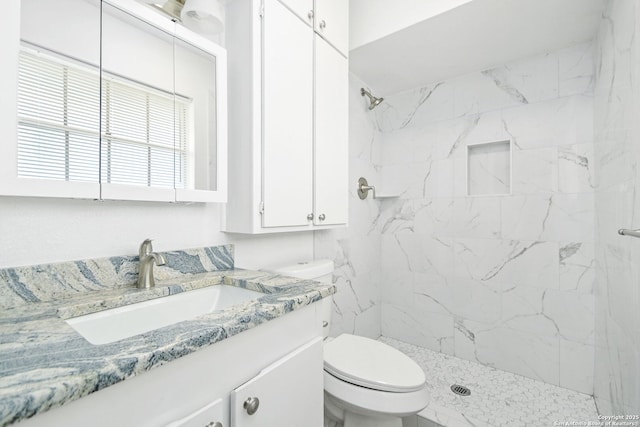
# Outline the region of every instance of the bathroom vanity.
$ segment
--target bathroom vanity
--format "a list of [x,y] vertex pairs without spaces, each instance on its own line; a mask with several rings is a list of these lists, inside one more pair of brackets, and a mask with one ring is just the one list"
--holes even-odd
[[[295,279],[272,274],[234,269],[232,246],[166,252],[167,266],[157,268],[157,287],[143,291],[123,284],[135,276],[136,256],[0,270],[0,294],[4,305],[0,320],[0,427],[19,422],[21,426],[211,426],[322,426],[323,409],[322,344],[319,300],[336,292],[333,285]],[[211,286],[234,286],[262,293],[259,298],[126,338],[99,345],[93,345],[66,323],[65,319],[155,299],[160,300]],[[103,281],[111,280],[112,288]]]

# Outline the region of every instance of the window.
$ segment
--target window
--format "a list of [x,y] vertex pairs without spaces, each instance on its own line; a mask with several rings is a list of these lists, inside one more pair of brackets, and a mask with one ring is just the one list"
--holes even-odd
[[[18,86],[18,177],[173,188],[185,188],[190,178],[189,160],[193,147],[193,119],[192,100],[104,72],[101,81],[98,69],[49,52],[40,52],[25,48],[20,52]],[[100,83],[102,83],[102,99],[100,99]]]

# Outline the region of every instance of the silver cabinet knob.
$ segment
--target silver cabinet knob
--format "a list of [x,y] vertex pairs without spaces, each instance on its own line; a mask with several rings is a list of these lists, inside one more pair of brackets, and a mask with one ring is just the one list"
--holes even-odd
[[314,11],[312,10],[310,10],[307,15],[309,20],[313,20],[314,16]]
[[256,397],[250,397],[244,402],[243,406],[246,410],[248,415],[252,415],[255,414],[259,407],[259,399]]
[[223,427],[223,424],[220,422],[212,422],[214,421],[207,423],[205,427]]
[[325,214],[320,214],[318,218],[320,221],[324,221],[326,217]]
[[314,219],[314,215],[315,214],[311,213],[307,215],[307,220],[311,221],[312,220]]
[[326,28],[326,24],[325,20],[321,20],[320,24],[319,25],[320,29],[324,29]]

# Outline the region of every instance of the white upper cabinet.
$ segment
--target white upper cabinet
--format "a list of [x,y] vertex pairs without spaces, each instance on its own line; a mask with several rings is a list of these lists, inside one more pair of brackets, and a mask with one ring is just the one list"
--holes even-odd
[[282,3],[288,8],[296,15],[304,21],[311,25],[313,24],[314,6],[314,0],[281,0]]
[[229,232],[248,233],[266,233],[311,230],[346,225],[348,197],[348,63],[346,56],[322,38],[306,20],[293,11],[301,2],[287,0],[234,0],[226,5],[227,31],[225,35],[229,62],[229,158],[233,167],[229,169],[229,194],[224,229]]
[[315,45],[315,95],[314,180],[315,184],[314,199],[314,225],[346,224],[348,217],[348,145],[346,141],[348,133],[348,60],[316,34]]
[[270,227],[307,225],[307,215],[312,214],[312,171],[313,123],[313,34],[307,26],[276,0],[264,0],[263,34],[263,163],[263,201],[264,205],[263,226]]
[[349,2],[344,0],[315,0],[314,23],[314,30],[343,54],[348,57],[349,43]]

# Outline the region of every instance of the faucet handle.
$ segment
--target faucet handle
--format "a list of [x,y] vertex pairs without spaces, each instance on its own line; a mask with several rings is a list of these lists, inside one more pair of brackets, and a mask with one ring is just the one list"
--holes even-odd
[[139,258],[141,259],[145,256],[149,254],[153,251],[152,243],[152,239],[145,239],[140,246],[139,251]]

